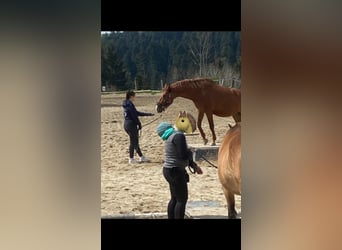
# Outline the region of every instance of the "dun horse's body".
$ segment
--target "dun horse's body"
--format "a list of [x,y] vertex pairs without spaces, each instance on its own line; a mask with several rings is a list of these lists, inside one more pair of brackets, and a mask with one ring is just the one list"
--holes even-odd
[[241,122],[241,93],[239,89],[223,87],[217,84],[212,80],[203,78],[199,78],[195,79],[188,79],[176,82],[172,84],[167,84],[164,86],[162,95],[156,106],[157,112],[161,112],[171,105],[176,97],[183,97],[192,100],[198,110],[197,125],[205,145],[208,141],[201,125],[205,113],[206,114],[212,134],[212,145],[215,145],[216,137],[214,126],[213,115],[223,117],[232,116],[236,122]]
[[236,218],[237,214],[235,207],[235,201],[234,194],[241,195],[241,136],[241,126],[239,122],[235,126],[228,130],[220,146],[218,156],[218,176],[222,186],[227,203],[228,209],[228,218]]

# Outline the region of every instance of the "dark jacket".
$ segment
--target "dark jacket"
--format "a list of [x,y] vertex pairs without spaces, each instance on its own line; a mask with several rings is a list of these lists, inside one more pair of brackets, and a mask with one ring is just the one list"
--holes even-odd
[[133,103],[129,100],[124,100],[122,105],[124,110],[124,119],[127,120],[133,121],[136,125],[140,125],[141,127],[141,123],[138,117],[139,116],[151,116],[152,114],[153,113],[149,113],[141,112],[137,111]]
[[165,142],[165,158],[164,167],[167,168],[179,167],[184,168],[189,165],[193,168],[194,167],[194,163],[192,157],[192,153],[190,149],[188,149],[188,148],[184,134],[180,132],[176,132],[170,136],[169,137]]

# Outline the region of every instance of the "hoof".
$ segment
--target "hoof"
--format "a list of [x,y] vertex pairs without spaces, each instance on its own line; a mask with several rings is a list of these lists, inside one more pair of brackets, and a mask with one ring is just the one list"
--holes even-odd
[[203,141],[204,145],[207,145],[208,141],[208,139],[204,139]]
[[212,146],[216,146],[216,143],[214,142],[210,145]]
[[228,219],[237,219],[237,212],[230,212],[232,213],[228,213]]

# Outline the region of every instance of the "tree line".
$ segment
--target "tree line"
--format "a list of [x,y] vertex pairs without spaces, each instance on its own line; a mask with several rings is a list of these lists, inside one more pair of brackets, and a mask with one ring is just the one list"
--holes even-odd
[[232,87],[240,87],[241,69],[240,32],[155,32],[113,32],[101,34],[101,86],[105,86],[107,90],[148,89],[160,89],[163,84],[185,79],[199,77],[207,77],[220,82],[220,84]]

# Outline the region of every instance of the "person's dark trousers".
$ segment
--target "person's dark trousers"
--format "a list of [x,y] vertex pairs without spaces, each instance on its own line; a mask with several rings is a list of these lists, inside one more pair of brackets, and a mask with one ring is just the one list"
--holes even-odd
[[139,143],[139,138],[137,126],[133,121],[129,120],[125,120],[124,124],[124,128],[126,132],[129,136],[130,140],[129,151],[129,157],[132,158],[133,158],[134,152],[135,149],[137,153],[141,158],[142,154],[141,149],[140,150]]
[[187,200],[188,198],[188,191],[186,173],[184,168],[177,167],[171,168],[167,168],[163,167],[163,174],[169,185],[170,190],[171,198],[168,204],[167,215],[168,213],[168,219],[184,219]]

